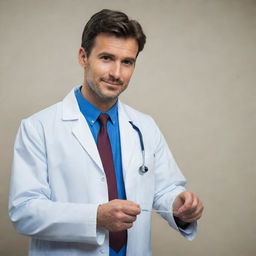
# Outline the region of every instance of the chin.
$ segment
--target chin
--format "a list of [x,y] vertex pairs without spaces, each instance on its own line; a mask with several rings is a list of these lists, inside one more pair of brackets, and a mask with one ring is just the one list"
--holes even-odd
[[111,101],[117,99],[119,95],[120,94],[116,95],[105,95],[101,98],[107,101]]
[[110,100],[117,99],[121,92],[120,91],[116,92],[110,91],[111,92],[107,91],[109,92],[102,93],[102,98],[104,98],[106,100]]

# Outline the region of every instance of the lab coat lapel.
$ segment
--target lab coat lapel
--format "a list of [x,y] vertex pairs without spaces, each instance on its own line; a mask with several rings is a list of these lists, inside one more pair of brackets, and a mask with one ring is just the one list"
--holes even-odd
[[90,156],[94,162],[98,165],[98,166],[103,172],[103,168],[102,164],[98,151],[97,147],[89,127],[86,121],[82,115],[81,113],[81,117],[74,123],[73,129],[72,127],[72,132],[75,137],[84,149]]
[[88,124],[80,111],[76,98],[75,99],[74,89],[64,98],[63,103],[63,117],[62,119],[66,121],[68,120],[73,121],[72,130],[72,132],[75,138],[80,144],[85,151],[89,154],[93,161],[97,164],[100,169],[101,169],[103,173],[104,171],[97,147],[92,134],[88,125]]
[[118,110],[119,116],[120,138],[121,144],[122,160],[122,164],[124,180],[126,181],[126,179],[128,172],[134,170],[135,167],[137,170],[140,163],[140,157],[139,146],[139,142],[137,133],[133,128],[129,121],[132,121],[127,112],[124,108],[123,104],[119,101]]

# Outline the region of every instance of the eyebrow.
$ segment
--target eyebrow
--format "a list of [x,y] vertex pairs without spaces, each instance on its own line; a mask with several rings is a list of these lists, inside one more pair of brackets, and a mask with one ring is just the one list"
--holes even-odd
[[98,56],[102,56],[106,55],[112,57],[114,57],[114,55],[107,52],[102,52],[98,54]]
[[127,57],[129,58],[125,58],[124,60],[129,61],[133,63],[137,62],[136,61],[136,60],[137,59],[133,58]]

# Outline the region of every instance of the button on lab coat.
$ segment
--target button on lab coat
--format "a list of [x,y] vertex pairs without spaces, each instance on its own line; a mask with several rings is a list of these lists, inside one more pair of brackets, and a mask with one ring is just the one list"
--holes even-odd
[[[104,253],[108,256],[109,244],[108,231],[96,227],[97,206],[108,201],[107,185],[105,175],[95,142],[87,123],[79,109],[73,89],[62,101],[46,109],[41,111],[22,121],[15,141],[9,205],[9,214],[15,228],[19,233],[30,236],[29,256],[83,256],[92,256]],[[170,210],[175,197],[184,190],[185,180],[175,162],[161,133],[152,118],[135,110],[119,101],[118,105],[123,171],[127,199],[139,203],[141,208],[152,209]],[[150,234],[151,213],[142,212],[137,218],[132,228],[128,230],[127,256],[151,255]],[[139,168],[142,164],[142,155],[138,133],[134,130],[129,121],[133,122],[140,130],[143,136],[145,148],[145,164],[148,168],[148,172],[143,175],[139,173]],[[161,214],[172,227],[189,239],[193,239],[196,231],[196,223],[192,223],[192,231],[188,234],[179,230],[171,214]]]

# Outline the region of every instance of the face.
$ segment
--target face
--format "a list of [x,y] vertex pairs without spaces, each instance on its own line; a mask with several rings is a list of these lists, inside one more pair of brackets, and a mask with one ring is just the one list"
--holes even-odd
[[95,39],[95,43],[89,56],[87,56],[83,48],[80,48],[79,53],[79,61],[82,67],[83,66],[85,71],[84,78],[84,84],[82,90],[84,97],[90,102],[100,109],[105,108],[111,108],[116,101],[118,97],[127,87],[135,67],[136,56],[138,51],[138,45],[135,39],[131,38],[118,38],[111,35],[99,34]]

